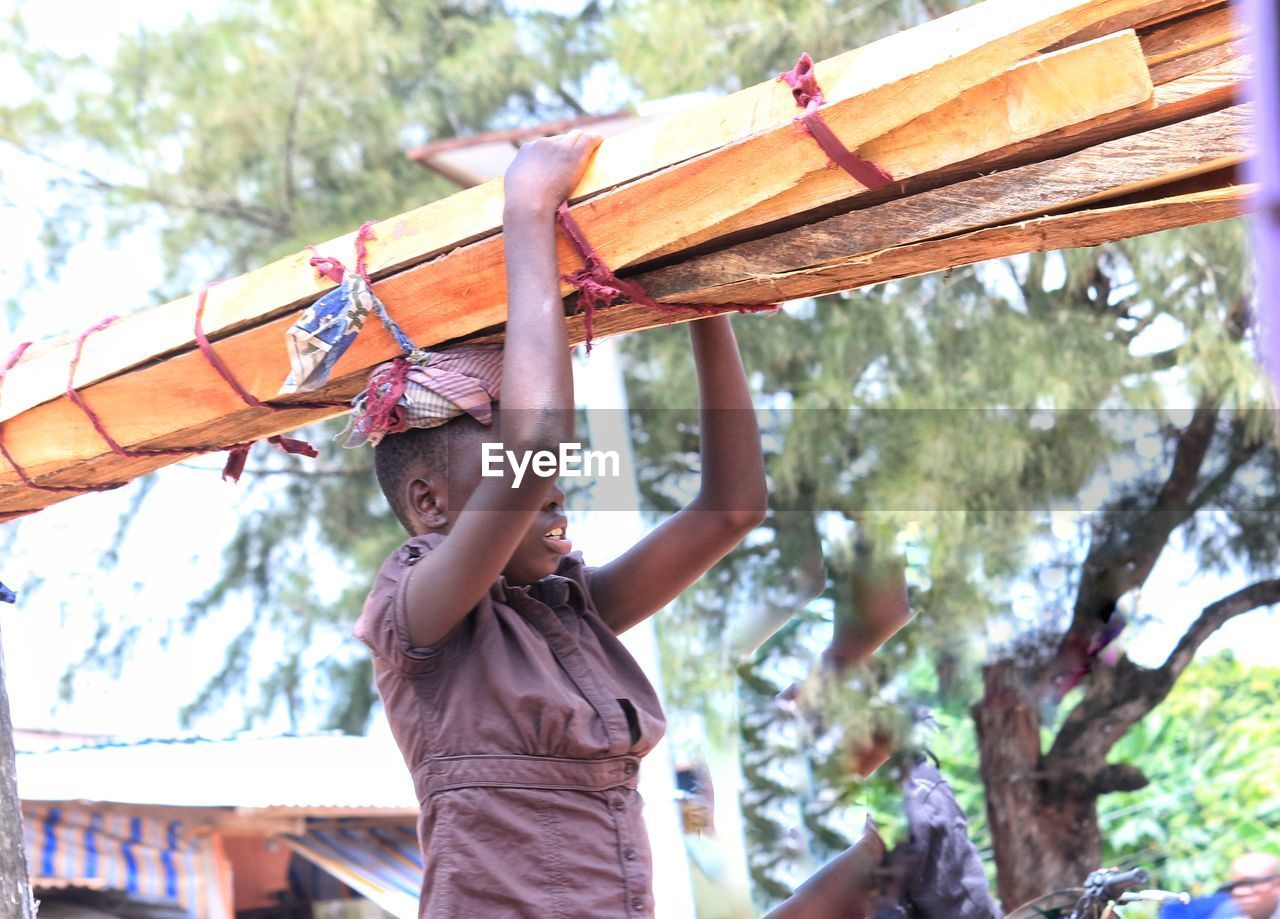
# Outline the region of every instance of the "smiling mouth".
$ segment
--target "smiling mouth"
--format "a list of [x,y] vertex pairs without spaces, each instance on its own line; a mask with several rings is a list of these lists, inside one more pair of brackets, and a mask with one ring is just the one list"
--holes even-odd
[[566,525],[560,525],[547,531],[544,535],[544,539],[552,550],[559,555],[567,555],[572,549],[572,544],[566,537]]

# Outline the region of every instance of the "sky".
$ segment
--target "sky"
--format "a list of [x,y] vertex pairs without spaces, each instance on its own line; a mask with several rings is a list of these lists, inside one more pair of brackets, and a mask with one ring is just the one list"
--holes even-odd
[[[221,650],[245,626],[253,611],[236,600],[189,633],[171,628],[192,600],[217,578],[222,553],[240,514],[253,512],[253,491],[224,483],[217,474],[220,458],[210,455],[166,468],[154,477],[149,495],[137,510],[121,554],[127,561],[108,570],[99,563],[142,484],[62,502],[0,534],[0,579],[23,594],[17,607],[0,606],[0,620],[15,725],[127,736],[169,736],[180,732],[177,709],[194,697],[221,657]],[[24,295],[21,323],[0,341],[0,351],[7,355],[12,341],[34,339],[87,326],[107,313],[127,311],[147,302],[161,275],[150,234],[143,227],[115,246],[92,236],[74,250],[58,281],[41,283]],[[105,4],[44,0],[25,6],[33,38],[64,54],[108,55],[116,37],[143,24],[156,29],[179,20],[198,4],[129,0]],[[1161,560],[1138,607],[1157,620],[1126,637],[1130,652],[1142,663],[1157,663],[1201,606],[1245,584],[1242,575],[1219,576],[1203,573],[1175,546]],[[41,211],[50,205],[37,193],[44,168],[0,145],[8,242],[0,259],[0,297],[8,295],[43,258],[37,237]],[[94,625],[90,611],[96,602],[143,622],[135,648],[120,674],[85,673],[71,703],[58,704],[59,682],[88,649]],[[1276,613],[1254,613],[1224,628],[1204,651],[1230,647],[1246,660],[1273,664]],[[216,737],[240,728],[240,710],[235,705],[198,723],[199,732]],[[323,638],[315,654],[351,653],[345,636],[337,633]],[[21,93],[21,81],[0,65],[0,94]],[[1036,592],[1026,584],[1014,602],[1033,606]],[[583,516],[573,526],[589,540],[591,521]],[[284,729],[279,716],[262,727],[267,731]],[[608,539],[617,528],[604,527],[600,539]]]

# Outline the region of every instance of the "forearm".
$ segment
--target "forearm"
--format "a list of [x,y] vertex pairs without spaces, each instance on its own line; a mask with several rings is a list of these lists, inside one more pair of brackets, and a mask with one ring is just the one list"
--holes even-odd
[[573,436],[573,388],[563,304],[559,288],[554,212],[543,208],[509,204],[504,215],[504,238],[508,293],[508,308],[501,403],[501,433],[509,449],[553,449]]
[[726,512],[749,519],[762,517],[767,507],[767,491],[759,427],[736,341],[728,316],[719,316],[690,323],[692,347],[698,379],[700,401],[702,483],[697,501],[698,508]]

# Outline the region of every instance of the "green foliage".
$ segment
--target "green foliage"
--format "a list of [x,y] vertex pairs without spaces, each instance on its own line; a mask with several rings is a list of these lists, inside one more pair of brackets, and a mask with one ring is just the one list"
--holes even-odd
[[55,179],[66,208],[50,215],[45,229],[52,250],[74,241],[89,216],[105,213],[116,235],[148,220],[158,225],[171,291],[182,292],[218,276],[240,272],[375,219],[401,213],[453,190],[446,182],[405,157],[405,144],[564,114],[581,91],[585,69],[597,58],[582,46],[591,29],[591,17],[513,16],[496,0],[235,0],[171,30],[124,35],[113,60],[65,59],[25,38],[20,19],[1,45],[33,83],[33,100],[0,109],[0,140],[58,165]]
[[[774,318],[743,317],[736,325],[761,411],[773,506],[767,525],[666,614],[661,633],[672,716],[719,738],[740,730],[752,873],[760,903],[772,902],[858,830],[863,808],[894,830],[897,794],[887,774],[865,783],[850,777],[849,752],[878,732],[927,743],[940,758],[980,841],[987,837],[968,705],[980,696],[979,663],[990,654],[1042,659],[1061,639],[1091,540],[1132,541],[1138,511],[1160,493],[1186,420],[1168,407],[1212,402],[1225,408],[1180,538],[1207,568],[1273,575],[1280,553],[1280,472],[1263,387],[1243,331],[1251,291],[1239,223],[1231,222],[1089,249],[1027,256],[791,305]],[[118,235],[145,221],[159,230],[168,272],[164,297],[423,203],[451,189],[402,155],[407,144],[574,113],[600,74],[652,96],[703,88],[735,89],[791,67],[800,50],[826,57],[960,4],[901,0],[849,8],[819,0],[776,6],[753,0],[624,0],[562,16],[480,0],[237,0],[172,30],[125,37],[111,62],[60,58],[24,37],[19,20],[2,42],[36,88],[34,101],[0,108],[0,140],[57,164],[60,207],[50,211],[45,236],[52,263],[103,213]],[[205,692],[188,707],[191,718],[245,689],[253,656],[270,636],[284,637],[247,717],[260,718],[281,704],[293,724],[363,728],[372,702],[366,654],[349,644],[321,660],[309,649],[349,629],[375,568],[402,536],[370,480],[367,455],[330,450],[320,470],[274,455],[251,473],[259,506],[228,547],[219,583],[190,610],[190,622],[246,597],[255,613]],[[1166,883],[1191,883],[1219,872],[1221,863],[1189,860],[1218,820],[1248,828],[1274,814],[1277,789],[1261,780],[1275,721],[1245,712],[1215,741],[1209,718],[1251,698],[1257,674],[1217,662],[1193,674],[1113,752],[1146,768],[1155,781],[1149,793],[1104,799],[1111,858],[1163,852]],[[678,507],[698,472],[695,386],[684,331],[669,328],[626,339],[627,375],[645,508],[656,515]],[[857,545],[911,556],[914,622],[871,664],[834,681],[817,665],[833,625],[859,617],[852,589]],[[1081,532],[1064,538],[1051,525],[1051,510],[1096,510]],[[1208,783],[1217,775],[1243,775],[1237,801],[1215,810]],[[827,559],[826,581],[816,588],[796,576],[818,545]],[[104,623],[99,648],[125,648],[137,631]],[[1191,786],[1198,810],[1153,796]],[[916,721],[929,708],[939,728],[923,741]]]
[[1126,736],[1113,751],[1116,759],[1141,763],[1151,782],[1149,788],[1108,798],[1101,811],[1108,863],[1148,866],[1162,885],[1172,889],[1211,890],[1228,879],[1230,861],[1241,854],[1270,847],[1280,815],[1280,746],[1273,709],[1280,686],[1280,668],[1245,665],[1225,651],[1193,664],[1178,682],[1164,703]]

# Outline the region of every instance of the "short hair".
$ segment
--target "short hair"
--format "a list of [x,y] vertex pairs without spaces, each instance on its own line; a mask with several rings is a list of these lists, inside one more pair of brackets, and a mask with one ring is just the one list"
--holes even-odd
[[429,428],[410,428],[404,431],[385,435],[374,449],[374,470],[377,481],[395,516],[410,534],[414,534],[412,509],[406,504],[404,484],[419,463],[435,473],[447,476],[449,467],[451,447],[461,436],[469,435],[478,429],[488,430],[465,412],[442,425]]

